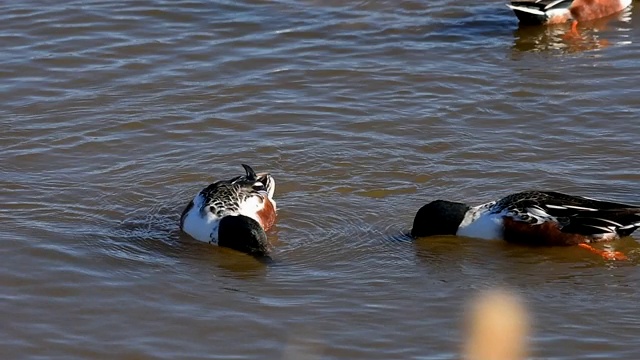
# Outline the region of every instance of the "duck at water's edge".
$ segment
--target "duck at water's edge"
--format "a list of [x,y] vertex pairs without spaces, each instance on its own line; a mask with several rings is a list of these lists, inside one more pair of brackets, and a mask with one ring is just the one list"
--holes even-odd
[[454,235],[487,239],[502,239],[508,242],[537,246],[561,246],[578,245],[608,259],[625,259],[624,253],[599,250],[587,244],[594,242],[614,240],[629,235],[640,227],[640,207],[624,204],[604,201],[552,192],[529,191],[510,195],[499,200],[473,207],[463,203],[437,200],[423,206],[416,214],[411,232],[412,237],[422,237],[436,235]]
[[185,208],[180,219],[180,229],[197,240],[230,248],[255,255],[267,255],[271,247],[266,237],[266,233],[274,223],[276,218],[276,203],[273,197],[275,190],[275,181],[271,175],[267,173],[256,174],[250,166],[242,164],[247,174],[227,180],[218,181],[201,190]]
[[575,31],[578,21],[588,21],[611,15],[621,11],[629,6],[633,0],[514,0],[506,6],[512,9],[522,24],[558,24],[573,20],[572,29]]

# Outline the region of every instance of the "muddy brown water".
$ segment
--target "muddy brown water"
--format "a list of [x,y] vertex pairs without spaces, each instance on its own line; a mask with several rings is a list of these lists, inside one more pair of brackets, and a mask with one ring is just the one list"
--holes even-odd
[[[502,1],[177,1],[150,0],[125,3],[97,1],[14,1],[0,4],[0,254],[0,352],[3,359],[200,359],[457,359],[461,340],[460,321],[466,300],[478,290],[496,286],[510,288],[523,298],[534,314],[533,359],[640,359],[639,233],[610,245],[629,254],[629,262],[607,262],[579,249],[531,249],[490,241],[448,237],[412,241],[405,236],[417,208],[436,197],[478,204],[521,189],[547,189],[640,204],[640,67],[640,16],[637,5],[621,14],[582,27],[580,37],[564,38],[567,28],[520,28]],[[241,161],[273,174],[277,180],[278,223],[268,236],[276,245],[272,263],[264,263],[239,253],[198,243],[177,232],[178,215],[193,194],[211,181],[242,173]]]

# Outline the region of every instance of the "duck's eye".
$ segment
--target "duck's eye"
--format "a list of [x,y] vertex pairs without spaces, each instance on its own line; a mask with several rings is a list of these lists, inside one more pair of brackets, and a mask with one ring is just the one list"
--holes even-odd
[[266,189],[263,183],[259,182],[255,182],[252,187],[254,191],[266,191]]

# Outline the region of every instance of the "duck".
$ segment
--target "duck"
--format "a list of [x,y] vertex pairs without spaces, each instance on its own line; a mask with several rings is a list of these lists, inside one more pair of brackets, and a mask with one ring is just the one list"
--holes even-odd
[[521,23],[538,25],[543,24],[558,24],[572,21],[572,30],[576,31],[577,25],[579,21],[589,21],[614,14],[623,10],[631,5],[632,0],[513,0],[507,6],[512,9]]
[[536,246],[568,246],[577,245],[609,260],[623,260],[627,257],[621,252],[596,249],[590,243],[615,240],[630,235],[640,227],[640,207],[638,206],[600,200],[550,191],[525,191],[512,194],[495,201],[476,206],[470,206],[464,203],[441,200],[432,201],[421,207],[415,215],[410,235],[415,238],[439,235],[452,235],[484,239],[496,239],[523,245]]
[[196,240],[240,251],[246,253],[259,256],[266,255],[272,250],[265,233],[274,225],[276,219],[275,182],[274,178],[268,173],[256,173],[249,165],[241,164],[245,171],[245,175],[236,176],[228,180],[222,180],[214,182],[197,193],[184,209],[181,215],[179,224],[180,230]]

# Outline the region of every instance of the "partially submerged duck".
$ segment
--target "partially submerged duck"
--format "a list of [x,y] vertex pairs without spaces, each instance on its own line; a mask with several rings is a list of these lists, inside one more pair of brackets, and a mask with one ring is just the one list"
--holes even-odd
[[512,9],[521,23],[528,24],[555,24],[564,23],[571,20],[573,21],[572,27],[575,31],[578,22],[588,21],[611,15],[621,11],[629,6],[633,0],[514,0],[506,6]]
[[453,235],[487,239],[502,239],[512,243],[537,246],[564,246],[577,245],[609,259],[625,259],[624,254],[596,249],[588,243],[615,240],[629,235],[640,227],[640,207],[553,192],[528,191],[510,195],[496,201],[473,207],[463,203],[437,200],[424,205],[416,214],[411,232],[412,237],[422,237],[436,235]]
[[267,173],[256,174],[250,166],[243,164],[246,174],[227,180],[218,181],[201,190],[185,208],[180,219],[180,229],[197,240],[230,248],[254,255],[266,255],[270,250],[270,245],[267,239],[266,232],[275,224],[276,214],[276,203],[273,198],[275,190],[275,181],[271,175]]

